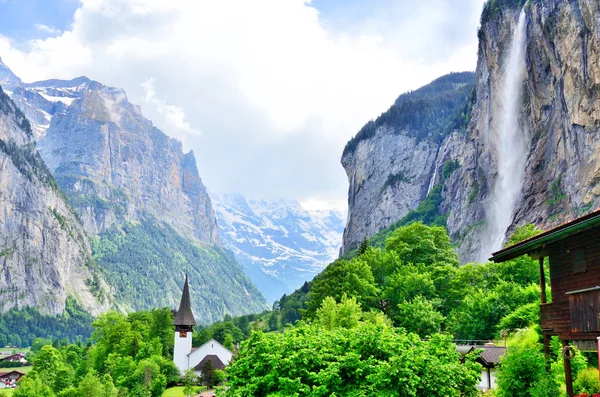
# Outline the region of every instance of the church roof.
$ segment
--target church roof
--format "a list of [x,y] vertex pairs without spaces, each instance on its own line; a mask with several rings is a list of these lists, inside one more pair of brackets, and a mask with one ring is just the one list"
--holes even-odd
[[197,324],[192,313],[187,274],[186,276],[180,305],[175,318],[172,325],[181,326],[196,326]]
[[217,355],[209,354],[204,357],[194,368],[197,371],[202,371],[203,368],[207,361],[211,361],[213,368],[221,370],[225,368],[225,365]]

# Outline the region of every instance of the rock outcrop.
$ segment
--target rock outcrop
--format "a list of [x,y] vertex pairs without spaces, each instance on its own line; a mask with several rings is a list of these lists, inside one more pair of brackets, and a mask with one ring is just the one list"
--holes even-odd
[[400,96],[389,110],[374,121],[369,122],[347,145],[342,156],[342,163],[349,179],[348,220],[344,233],[342,253],[356,247],[365,237],[369,238],[401,218],[425,199],[432,188],[439,181],[444,162],[448,159],[449,144],[454,138],[449,138],[454,130],[463,129],[468,119],[468,106],[473,88],[474,73],[457,73],[445,76],[418,90]]
[[106,285],[92,262],[90,246],[84,231],[76,215],[66,201],[63,194],[37,152],[33,133],[25,116],[0,88],[0,311],[5,311],[13,307],[21,308],[27,306],[35,307],[45,314],[56,314],[64,311],[67,295],[73,296],[91,313],[96,314],[109,307],[110,299]]
[[145,216],[152,216],[168,224],[183,235],[211,244],[220,245],[215,215],[209,197],[198,173],[193,152],[184,154],[181,142],[170,138],[144,118],[139,108],[129,103],[123,90],[104,86],[85,77],[69,81],[50,81],[34,83],[13,89],[13,95],[20,107],[29,113],[36,126],[39,133],[40,154],[78,212],[88,233],[94,235],[109,230],[113,225],[138,220]]
[[[527,39],[525,55],[527,68],[522,97],[520,124],[525,135],[527,157],[522,192],[513,212],[510,232],[514,226],[531,222],[542,228],[548,228],[597,208],[600,203],[600,159],[599,155],[600,113],[600,4],[595,0],[582,0],[529,1],[525,6]],[[497,142],[499,131],[496,121],[501,111],[500,96],[505,69],[504,63],[521,8],[512,2],[493,2],[486,5],[479,34],[479,55],[475,79],[475,98],[471,112],[472,118],[463,134],[459,129],[447,135],[439,147],[443,149],[438,158],[457,160],[461,167],[444,181],[442,210],[448,215],[447,228],[458,249],[462,261],[481,259],[492,253],[485,247],[481,247],[481,236],[485,233],[490,200],[497,174]],[[383,189],[384,178],[380,178],[362,200],[374,202],[371,207],[380,211],[374,222],[366,218],[354,218],[354,223],[347,226],[345,248],[362,238],[361,232],[369,235],[390,225],[404,212],[397,209],[411,201],[413,208],[419,200],[416,190],[424,190],[421,179],[383,197],[378,189]],[[360,167],[370,163],[370,176],[390,170],[390,152],[403,150],[405,139],[400,137],[392,142],[383,157],[379,153],[359,162]],[[408,156],[404,161],[408,165],[432,156],[430,151],[416,151],[417,156]],[[349,167],[343,157],[352,188],[357,165]],[[350,212],[361,212],[355,203],[357,199],[350,193]],[[375,147],[381,133],[361,144]]]

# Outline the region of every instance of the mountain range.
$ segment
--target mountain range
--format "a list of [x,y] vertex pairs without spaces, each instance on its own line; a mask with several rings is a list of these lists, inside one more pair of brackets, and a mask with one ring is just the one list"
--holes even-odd
[[[189,272],[194,310],[200,321],[205,323],[220,319],[226,314],[240,314],[260,311],[267,307],[266,300],[247,277],[231,253],[222,248],[212,203],[199,176],[193,152],[183,153],[181,142],[167,136],[142,115],[140,108],[130,103],[123,90],[105,86],[84,76],[69,81],[50,80],[25,84],[0,61],[0,82],[12,100],[5,95],[5,118],[12,119],[14,125],[4,129],[12,133],[3,140],[8,147],[14,142],[28,150],[31,167],[40,169],[51,184],[56,199],[45,197],[33,208],[15,208],[10,214],[17,229],[32,226],[26,218],[33,213],[42,213],[42,222],[57,221],[65,231],[63,252],[78,251],[61,262],[41,259],[38,251],[49,250],[47,238],[35,238],[32,247],[25,246],[17,239],[9,221],[0,232],[0,250],[11,253],[13,269],[5,267],[0,277],[8,285],[2,290],[19,292],[20,300],[6,295],[0,296],[0,303],[4,309],[34,305],[43,312],[56,313],[62,311],[67,294],[81,297],[85,307],[95,312],[111,307],[132,310],[165,306],[175,307],[179,299],[184,273]],[[1,192],[14,191],[16,203],[29,199],[13,184],[17,179],[6,175],[7,184]],[[33,272],[41,261],[47,272],[62,272],[60,279],[47,280]],[[50,194],[37,186],[28,186],[34,196]],[[70,269],[82,269],[80,277]]]
[[386,232],[407,221],[420,220],[445,226],[463,263],[475,260],[486,260],[494,250],[499,249],[514,226],[532,223],[541,228],[548,228],[589,212],[600,205],[600,105],[600,23],[600,4],[595,0],[555,1],[504,1],[487,1],[482,14],[476,72],[447,75],[418,90],[400,96],[387,112],[366,124],[346,146],[341,160],[349,179],[348,222],[344,233],[343,252],[348,254],[366,237],[379,241]]
[[281,200],[271,201],[246,199],[241,194],[211,194],[215,209],[223,243],[227,248],[231,249],[249,277],[270,302],[274,301],[298,288],[306,281],[310,280],[338,256],[345,220],[344,214],[338,210],[322,210],[306,211],[298,202]]

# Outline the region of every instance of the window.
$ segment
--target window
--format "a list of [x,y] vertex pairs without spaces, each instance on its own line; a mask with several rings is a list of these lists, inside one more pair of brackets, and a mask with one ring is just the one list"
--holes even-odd
[[572,255],[573,271],[575,273],[581,273],[586,271],[586,260],[585,249],[586,248],[582,247],[575,250]]

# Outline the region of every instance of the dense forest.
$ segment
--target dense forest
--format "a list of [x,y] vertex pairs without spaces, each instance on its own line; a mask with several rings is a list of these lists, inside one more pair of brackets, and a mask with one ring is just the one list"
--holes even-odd
[[[354,258],[336,260],[310,283],[275,302],[273,311],[246,318],[230,318],[197,331],[202,340],[212,337],[226,343],[242,342],[238,358],[228,370],[229,396],[270,395],[366,395],[370,394],[428,396],[468,395],[475,393],[473,380],[478,377],[477,366],[470,361],[466,367],[452,367],[459,362],[450,340],[507,340],[510,347],[498,375],[498,396],[559,396],[564,386],[563,358],[558,340],[553,340],[550,361],[547,365],[543,354],[539,326],[539,267],[536,261],[523,257],[504,263],[469,264],[461,267],[444,228],[415,223],[390,231],[383,248],[363,243]],[[596,371],[588,370],[587,357],[578,353],[572,364],[576,379],[575,390],[593,392],[600,390]],[[507,243],[511,245],[539,233],[531,224],[516,230]],[[444,367],[455,376],[430,375],[434,368]],[[397,372],[391,371],[390,360],[397,364]],[[365,375],[359,383],[356,379],[358,373]],[[595,357],[588,356],[591,364],[596,364]]]
[[[344,396],[386,395],[393,396],[476,396],[481,367],[476,361],[477,351],[463,358],[456,352],[453,339],[492,340],[507,338],[510,347],[499,372],[497,396],[559,396],[564,385],[561,348],[557,340],[553,340],[550,360],[547,364],[541,347],[539,329],[539,265],[527,256],[499,264],[492,263],[460,265],[444,228],[418,222],[392,230],[382,247],[374,247],[365,242],[352,259],[340,259],[331,264],[311,282],[275,303],[272,311],[235,317],[226,315],[221,322],[195,328],[193,345],[197,346],[213,338],[239,353],[225,373],[225,388],[218,393],[228,396],[291,396],[295,395]],[[172,312],[166,308],[124,315],[109,311],[94,320],[91,339],[88,344],[34,340],[30,359],[34,364],[34,371],[24,379],[14,397],[47,396],[75,397],[92,395],[90,389],[104,396],[160,396],[168,385],[186,381],[173,366],[171,359],[173,344]],[[571,363],[576,377],[575,390],[596,392],[600,386],[584,355],[579,353]],[[516,229],[507,244],[512,244],[539,233],[532,225]]]
[[73,298],[67,297],[65,311],[61,314],[56,316],[40,314],[38,310],[34,308],[27,307],[20,310],[15,308],[11,309],[5,313],[0,314],[0,347],[8,345],[22,347],[30,347],[36,338],[44,338],[52,340],[66,340],[72,342],[79,340],[85,341],[90,337],[92,330],[92,325],[93,317],[88,313]]
[[347,144],[344,149],[343,155],[353,152],[360,141],[373,137],[380,126],[388,126],[394,128],[398,131],[404,131],[420,140],[426,138],[440,140],[454,130],[463,130],[471,119],[471,106],[475,98],[474,83],[474,73],[470,72],[461,73],[453,73],[440,77],[424,87],[401,95],[390,108],[376,119],[368,122]]
[[[109,285],[114,289],[118,306],[128,311],[167,306],[175,307],[178,303],[185,272],[189,271],[191,286],[191,298],[197,318],[201,323],[209,323],[223,318],[224,314],[241,314],[248,311],[260,312],[266,307],[257,302],[264,301],[260,293],[247,277],[242,275],[241,267],[235,260],[232,254],[213,246],[197,244],[179,234],[169,226],[154,219],[149,218],[137,223],[129,223],[92,238],[93,256]],[[258,299],[248,299],[239,291],[244,291]]]

